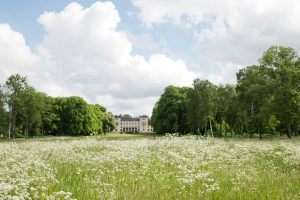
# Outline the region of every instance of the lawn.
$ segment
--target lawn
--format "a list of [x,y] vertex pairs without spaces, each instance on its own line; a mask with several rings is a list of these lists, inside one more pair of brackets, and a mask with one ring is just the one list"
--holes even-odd
[[194,136],[178,137],[155,137],[151,135],[114,134],[100,136],[72,138],[67,137],[58,139],[52,138],[0,143],[0,199],[103,199],[253,199],[300,199],[300,141],[297,137],[291,141],[283,139],[269,140],[241,140],[203,139]]
[[[160,136],[154,133],[134,133],[136,134],[129,133],[125,133],[111,132],[111,133],[95,135],[91,136],[46,136],[42,137],[42,136],[32,138],[34,139],[22,138],[17,138],[13,140],[12,141],[17,142],[28,141],[52,141],[71,140],[88,139],[92,139],[103,140],[101,139],[110,140],[119,140],[117,139],[124,140],[129,139],[148,138],[155,138]],[[0,142],[12,142],[7,138],[0,138]]]

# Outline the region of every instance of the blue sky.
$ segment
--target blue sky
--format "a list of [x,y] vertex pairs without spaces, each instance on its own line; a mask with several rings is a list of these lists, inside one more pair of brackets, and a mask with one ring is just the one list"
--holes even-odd
[[0,0],[0,77],[2,83],[11,73],[20,73],[27,76],[33,86],[53,96],[61,96],[78,95],[92,103],[100,103],[115,113],[129,113],[135,115],[146,114],[150,115],[153,106],[167,85],[190,86],[194,78],[208,79],[216,84],[236,84],[235,73],[240,69],[248,65],[255,64],[263,52],[273,45],[280,45],[289,46],[299,51],[300,47],[299,39],[300,35],[299,14],[300,3],[296,0],[237,1],[233,0],[216,1],[168,0],[146,0],[80,1],[54,0],[34,1]]
[[[194,45],[195,42],[193,37],[194,29],[181,27],[172,23],[157,25],[150,29],[144,26],[138,16],[138,9],[130,1],[124,0],[112,0],[117,9],[121,18],[121,20],[118,29],[122,31],[126,31],[135,36],[147,35],[151,41],[155,43],[153,46],[141,47],[137,44],[133,44],[133,50],[132,54],[141,54],[147,57],[151,54],[155,52],[165,53],[174,58],[184,59],[189,65],[191,69],[196,70],[200,68],[206,72],[211,72],[216,69],[215,64],[208,61],[201,55],[205,49]],[[0,23],[9,23],[14,30],[22,33],[24,36],[28,45],[32,47],[38,44],[42,40],[44,33],[43,27],[38,23],[37,18],[46,11],[60,12],[65,6],[74,1],[64,0],[40,1],[1,0],[0,15]],[[85,7],[89,7],[96,0],[78,0],[77,2]],[[197,29],[202,25],[198,25]]]
[[[11,0],[1,0],[0,13],[0,22],[5,23],[9,23],[13,29],[22,33],[26,38],[29,45],[34,45],[41,41],[43,37],[43,30],[41,25],[37,22],[37,18],[46,11],[61,11],[65,6],[74,1],[66,0],[55,0],[37,1],[31,0],[27,1]],[[133,24],[125,13],[133,9],[132,5],[127,1],[113,1],[117,8],[121,17],[125,27],[127,27]],[[75,1],[86,7],[90,6],[95,1],[91,0],[79,0]],[[133,28],[136,26],[132,26]]]

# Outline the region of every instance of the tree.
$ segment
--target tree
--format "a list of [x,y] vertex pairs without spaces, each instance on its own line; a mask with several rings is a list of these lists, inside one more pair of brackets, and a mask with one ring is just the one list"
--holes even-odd
[[5,109],[5,95],[3,86],[0,83],[0,134],[2,137],[7,130],[8,118],[8,114],[6,110]]
[[84,126],[84,133],[90,133],[97,134],[102,133],[103,129],[102,127],[103,113],[103,107],[97,104],[95,105],[88,104],[90,105],[87,105],[87,112],[85,117]]
[[153,109],[151,120],[155,132],[160,133],[174,133],[178,132],[182,134],[189,132],[189,128],[187,120],[187,110],[186,105],[189,88],[185,87],[168,86],[165,89],[159,100],[155,105]]
[[210,82],[206,80],[195,79],[194,81],[192,91],[191,89],[189,93],[188,108],[188,115],[189,121],[192,127],[194,132],[200,134],[201,130],[206,134],[207,134],[207,122],[211,133],[213,132],[212,122],[215,118],[216,114],[217,102],[217,87],[213,84]]
[[[237,117],[236,114],[237,110],[235,108],[237,107],[236,96],[237,96],[236,91],[234,86],[230,85],[222,86],[222,85],[217,88],[217,102],[216,121],[218,122],[219,126],[219,133],[221,137],[224,131],[226,137],[227,132],[226,131],[226,126],[228,123],[228,127],[233,127],[235,121]],[[232,128],[231,128],[231,129],[232,132]]]
[[287,134],[288,138],[292,138],[292,126],[297,127],[298,126],[300,111],[300,64],[299,57],[297,53],[294,49],[287,47],[277,46],[273,46],[267,50],[259,61],[261,66],[265,68],[269,77],[272,79],[271,86],[272,84],[273,98],[272,100],[273,108],[277,118],[287,127]]
[[[240,132],[243,132],[244,128],[246,125],[246,117],[242,109],[241,108],[240,101],[239,103],[238,97],[235,86],[230,86],[229,87],[228,94],[230,99],[228,102],[227,107],[228,105],[227,110],[225,113],[225,117],[227,124],[228,122],[229,128],[231,133],[235,133],[236,134]],[[232,88],[230,89],[229,89],[230,87]]]
[[122,118],[126,118],[129,119],[133,117],[129,114],[126,114],[122,115]]
[[20,103],[18,113],[21,117],[23,119],[23,123],[25,135],[27,137],[31,137],[31,138],[35,135],[36,135],[40,134],[41,130],[40,129],[42,122],[42,113],[44,109],[44,99],[42,94],[35,91],[36,90],[32,87],[28,86],[25,90],[21,92],[20,97]]
[[271,114],[265,106],[268,106],[270,102],[272,94],[271,81],[270,77],[268,77],[266,72],[263,67],[259,66],[251,66],[240,70],[237,74],[237,78],[238,82],[236,87],[238,92],[239,100],[243,109],[247,112],[249,121],[248,122],[248,131],[251,138],[255,132],[259,132],[261,138],[263,119]]
[[240,101],[249,114],[249,128],[250,136],[251,138],[254,132],[259,132],[260,138],[262,138],[262,132],[274,132],[279,125],[286,127],[288,138],[292,138],[292,128],[296,133],[299,126],[300,118],[299,119],[300,113],[300,64],[299,57],[296,51],[291,48],[278,46],[274,46],[267,50],[259,60],[259,66],[251,66],[245,69],[240,70],[237,76],[238,80],[237,89]]
[[57,129],[55,131],[56,135],[80,135],[83,131],[83,126],[87,109],[86,108],[87,104],[86,103],[82,98],[73,96],[71,97],[60,97],[54,98],[53,103],[53,110],[57,118],[53,121],[56,125]]
[[103,111],[106,110],[104,107],[97,104],[95,105],[89,104],[81,98],[73,96],[71,97],[57,97],[52,100],[53,118],[52,124],[54,124],[54,132],[57,135],[74,135],[72,136],[85,135],[99,133],[103,131],[102,129]]
[[84,125],[85,117],[87,113],[87,104],[81,97],[71,96],[72,97],[67,97],[64,106],[63,104],[63,109],[64,113],[62,117],[65,125],[64,126],[64,130],[65,134],[70,135],[76,135],[87,134],[84,129]]
[[115,119],[114,115],[110,112],[106,112],[103,114],[103,118],[102,122],[103,128],[102,128],[105,135],[108,132],[110,132],[114,130],[116,125],[115,124]]
[[22,76],[18,74],[14,74],[9,77],[5,84],[8,89],[7,101],[9,108],[9,134],[8,132],[9,138],[13,138],[15,137],[16,125],[16,118],[21,99],[21,94],[28,86],[27,80],[26,77],[22,77]]
[[[106,108],[98,104],[95,105],[89,104],[80,97],[73,96],[69,97],[59,97],[53,98],[48,96],[44,93],[36,91],[34,88],[28,85],[26,77],[22,77],[20,74],[11,75],[6,81],[5,86],[0,85],[0,135],[5,130],[4,125],[8,124],[8,134],[9,138],[14,138],[17,136],[33,137],[37,135],[51,134],[60,135],[85,135],[93,133],[102,133],[104,127],[106,132],[114,129],[114,118],[112,114],[106,112]],[[105,120],[102,120],[105,112]],[[105,126],[101,126],[103,122],[105,122]],[[3,88],[7,89],[4,93]],[[8,106],[9,113],[6,111]]]
[[44,93],[39,93],[40,97],[41,96],[43,103],[43,107],[41,111],[41,116],[42,120],[41,127],[41,133],[43,137],[46,134],[54,134],[56,131],[58,127],[59,117],[55,111],[54,106],[55,98],[48,96]]

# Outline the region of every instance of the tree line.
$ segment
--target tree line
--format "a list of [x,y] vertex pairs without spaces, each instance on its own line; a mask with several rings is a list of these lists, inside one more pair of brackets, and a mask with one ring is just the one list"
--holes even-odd
[[17,137],[29,137],[49,135],[62,136],[72,136],[87,135],[105,133],[113,130],[115,125],[114,117],[111,112],[107,112],[105,107],[97,104],[89,104],[80,97],[75,96],[67,97],[52,97],[42,92],[36,91],[33,87],[28,84],[27,78],[17,74],[15,74],[10,76],[4,84],[0,84],[0,133],[2,137],[14,138]]
[[164,91],[160,98],[153,108],[151,122],[156,132],[161,133],[176,133],[183,134],[192,133],[204,135],[225,136],[229,133],[232,134],[247,134],[252,138],[255,134],[261,138],[265,135],[286,135],[290,138],[299,134],[300,122],[300,59],[298,54],[293,48],[278,46],[273,46],[263,53],[262,57],[258,59],[258,65],[249,66],[237,72],[237,85],[216,85],[206,80],[195,79],[193,83],[192,87],[182,87],[168,86]]

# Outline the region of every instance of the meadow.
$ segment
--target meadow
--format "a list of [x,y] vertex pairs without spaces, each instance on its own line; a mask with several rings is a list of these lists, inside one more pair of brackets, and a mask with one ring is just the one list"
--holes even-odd
[[109,134],[105,136],[74,138],[51,138],[32,140],[8,141],[0,143],[0,199],[80,199],[84,200],[105,199],[223,199],[300,199],[300,142],[298,138],[292,140],[282,139],[260,141],[256,140],[242,139],[229,140],[209,138],[202,138],[195,136],[176,137],[172,136],[160,137],[145,137],[141,135],[125,135]]

